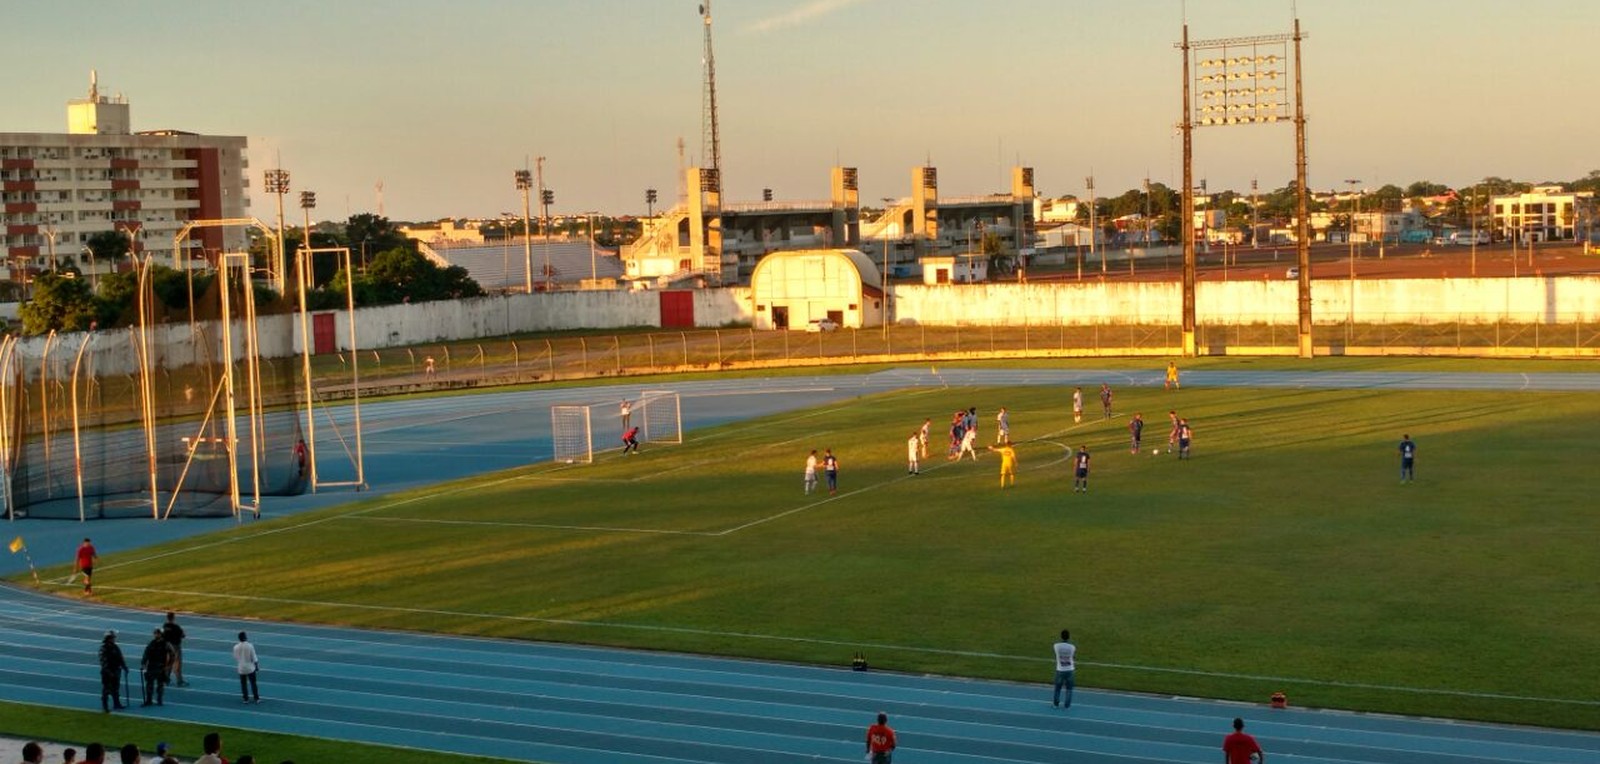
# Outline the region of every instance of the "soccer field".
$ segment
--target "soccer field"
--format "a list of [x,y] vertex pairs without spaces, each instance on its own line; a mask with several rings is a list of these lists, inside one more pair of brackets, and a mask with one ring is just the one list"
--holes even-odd
[[[255,525],[118,559],[107,601],[234,615],[679,650],[843,665],[859,650],[878,668],[1046,682],[1050,642],[1066,627],[1080,646],[1080,684],[1259,701],[1279,689],[1301,704],[1598,728],[1592,662],[1600,647],[1592,467],[1585,456],[1600,406],[1594,394],[1287,389],[1117,389],[1116,416],[1102,420],[1096,390],[1085,385],[1086,420],[1072,424],[1069,387],[929,388],[872,396],[691,433],[682,446],[647,447],[637,457],[603,452],[591,466],[542,465]],[[993,442],[995,409],[1007,406],[1021,461],[1016,488],[1000,490],[995,455],[956,464],[943,459],[950,412],[978,407],[981,443]],[[1196,431],[1193,460],[1127,452],[1127,415],[1145,414],[1145,444],[1166,450],[1168,409],[1188,418]],[[811,448],[833,448],[841,462],[839,495],[802,495],[801,466]],[[922,475],[906,475],[905,440],[926,418],[934,422]],[[1089,493],[1072,493],[1067,450],[1082,444],[1094,455]],[[1404,432],[1419,441],[1416,483],[1399,484],[1396,445]]]

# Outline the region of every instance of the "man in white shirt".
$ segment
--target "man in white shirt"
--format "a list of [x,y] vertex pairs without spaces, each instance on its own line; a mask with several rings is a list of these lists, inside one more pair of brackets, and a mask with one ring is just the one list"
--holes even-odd
[[240,679],[241,693],[245,704],[260,702],[259,692],[257,684],[257,675],[259,666],[257,653],[255,647],[248,640],[246,632],[241,631],[238,635],[238,641],[233,648],[233,654]]
[[920,474],[919,461],[919,456],[921,443],[918,432],[913,432],[907,442],[908,474]]
[[817,485],[817,451],[813,448],[805,461],[804,480],[804,493],[809,496],[815,489]]
[[977,434],[975,429],[969,429],[964,432],[956,460],[960,462],[961,456],[969,454],[972,456],[972,460],[976,461],[978,457],[974,449]]
[[[1060,641],[1054,644],[1054,652],[1056,664],[1053,705],[1070,708],[1075,681],[1075,646],[1070,640],[1069,630],[1063,629],[1060,635]],[[1065,692],[1065,699],[1063,704],[1063,688]]]
[[1001,407],[998,412],[997,417],[997,444],[1008,442],[1010,440],[1008,411],[1005,407]]

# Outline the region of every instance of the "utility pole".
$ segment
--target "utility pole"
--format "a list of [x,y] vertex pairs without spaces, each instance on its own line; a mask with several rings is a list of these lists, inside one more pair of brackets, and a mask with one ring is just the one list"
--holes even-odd
[[1085,180],[1088,198],[1090,226],[1090,248],[1091,256],[1098,251],[1100,255],[1101,274],[1106,276],[1107,268],[1106,256],[1103,249],[1098,248],[1098,235],[1094,176],[1090,174]]

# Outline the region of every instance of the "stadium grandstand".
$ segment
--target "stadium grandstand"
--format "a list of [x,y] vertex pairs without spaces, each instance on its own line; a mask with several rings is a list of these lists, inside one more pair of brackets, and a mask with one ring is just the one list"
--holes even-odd
[[[598,280],[619,279],[623,276],[623,268],[617,250],[591,246],[588,239],[552,238],[548,243],[536,237],[533,241],[531,254],[534,290],[555,290],[575,287],[592,276]],[[522,238],[515,237],[495,244],[475,244],[417,243],[424,254],[439,264],[461,266],[487,292],[521,291],[526,283],[526,255]]]

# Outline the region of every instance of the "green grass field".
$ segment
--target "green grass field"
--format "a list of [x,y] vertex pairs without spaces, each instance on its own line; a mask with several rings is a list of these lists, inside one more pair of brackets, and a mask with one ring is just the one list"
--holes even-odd
[[[1080,645],[1080,685],[1264,701],[1276,689],[1302,704],[1600,729],[1592,662],[1600,652],[1600,602],[1590,446],[1600,398],[1590,394],[1208,389],[1119,389],[1117,418],[1102,422],[1093,388],[1084,388],[1089,418],[1074,427],[1060,387],[928,389],[871,397],[693,433],[682,446],[649,447],[636,458],[603,453],[591,467],[545,465],[280,520],[102,560],[105,601],[229,615],[676,650],[842,665],[860,650],[879,668],[1043,682],[1050,678],[1049,645],[1064,626]],[[942,429],[956,408],[979,407],[982,440],[994,439],[994,410],[1009,407],[1022,465],[1016,488],[999,490],[996,457],[956,464],[945,462]],[[1192,461],[1127,453],[1126,413],[1144,412],[1147,444],[1165,448],[1168,408],[1189,418],[1197,433]],[[806,451],[826,446],[842,459],[840,496],[802,496],[800,470]],[[934,418],[933,452],[919,477],[905,475],[905,439],[926,417]],[[1090,494],[1072,494],[1065,451],[1081,443],[1095,454]],[[1396,446],[1403,431],[1419,440],[1418,482],[1398,484]],[[141,559],[178,549],[185,564]]]

